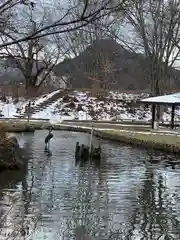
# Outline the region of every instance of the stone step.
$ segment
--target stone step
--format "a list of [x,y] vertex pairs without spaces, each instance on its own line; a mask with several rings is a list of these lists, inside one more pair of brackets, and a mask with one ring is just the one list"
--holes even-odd
[[[62,97],[62,93],[61,91],[55,94],[50,98],[41,103],[40,103],[37,105],[33,107],[32,105],[31,115],[32,114],[45,110],[49,105],[50,105],[56,101],[58,100],[58,98]],[[22,114],[27,115],[28,111],[27,110]]]

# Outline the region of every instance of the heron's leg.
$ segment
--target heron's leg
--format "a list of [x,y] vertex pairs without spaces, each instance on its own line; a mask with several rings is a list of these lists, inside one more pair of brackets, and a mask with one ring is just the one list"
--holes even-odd
[[47,143],[45,143],[45,152],[47,149]]

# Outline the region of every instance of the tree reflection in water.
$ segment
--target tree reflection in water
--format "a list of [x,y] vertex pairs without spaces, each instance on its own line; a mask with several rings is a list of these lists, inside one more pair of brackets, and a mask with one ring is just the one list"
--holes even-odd
[[71,221],[72,226],[68,228],[75,229],[79,226],[85,226],[86,229],[90,236],[94,236],[99,239],[105,236],[108,237],[108,223],[109,219],[108,208],[108,189],[106,173],[105,169],[97,168],[97,166],[86,164],[79,169],[78,182],[78,190],[76,195],[73,200],[73,218]]
[[[28,206],[30,201],[27,195],[28,194],[28,190],[26,178],[26,175],[28,171],[28,163],[29,159],[32,154],[31,149],[33,148],[29,148],[31,141],[30,141],[28,145],[25,141],[22,151],[22,155],[24,163],[24,166],[22,170],[14,171],[6,171],[0,174],[0,183],[1,205],[1,209],[3,209],[3,212],[1,216],[1,234],[0,232],[1,239],[13,239],[20,238],[22,235],[24,239],[25,237],[28,224],[27,222],[25,225],[24,220],[25,222],[24,215],[28,213]],[[19,192],[17,185],[18,182],[22,182],[22,201],[19,201],[19,195],[21,191]],[[19,214],[10,214],[17,208],[19,208]],[[6,207],[4,207],[2,203],[6,203]],[[5,197],[3,193],[5,188]],[[9,214],[11,217],[11,219],[9,219]]]
[[165,207],[168,200],[168,192],[165,197],[166,188],[164,185],[164,180],[161,174],[156,170],[152,168],[147,168],[145,174],[143,182],[144,182],[139,194],[139,198],[138,200],[139,204],[137,208],[132,212],[131,221],[131,227],[125,238],[126,240],[135,235],[139,232],[139,236],[142,236],[138,239],[144,240],[164,239],[180,239],[180,225],[177,219],[177,215],[171,211],[169,207]]

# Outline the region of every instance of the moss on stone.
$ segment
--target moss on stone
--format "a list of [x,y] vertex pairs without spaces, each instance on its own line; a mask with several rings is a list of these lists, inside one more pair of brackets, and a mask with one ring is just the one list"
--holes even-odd
[[158,133],[154,134],[151,133],[147,134],[135,132],[120,131],[114,130],[106,130],[104,131],[95,131],[96,136],[97,136],[108,139],[122,142],[137,146],[150,148],[158,150],[161,150],[173,153],[180,153],[180,137],[176,135],[170,135],[162,134]]
[[4,126],[6,127],[6,131],[9,132],[32,132],[36,129],[39,130],[37,129],[42,129],[46,128],[50,125],[49,123],[45,123],[38,121],[30,121],[29,123],[26,121],[21,121],[15,120],[13,121],[0,121],[0,126]]
[[114,134],[120,136],[125,136],[129,138],[133,138],[138,139],[144,141],[149,141],[159,143],[168,144],[172,144],[178,146],[180,146],[180,136],[173,134],[168,134],[170,135],[159,133],[141,133],[137,132],[125,131],[110,130],[106,130],[102,132],[108,133],[114,135]]

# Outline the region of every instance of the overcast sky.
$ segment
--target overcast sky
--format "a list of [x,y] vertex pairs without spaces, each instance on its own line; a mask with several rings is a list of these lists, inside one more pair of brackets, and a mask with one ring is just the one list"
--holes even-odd
[[[42,21],[42,17],[44,16],[44,12],[45,12],[46,18],[45,24],[49,24],[61,18],[65,12],[66,12],[71,1],[72,0],[32,0],[35,4],[35,8],[33,12],[34,16],[40,21]],[[136,38],[136,36],[133,32],[132,26],[131,28],[130,25],[126,25],[122,26],[119,23],[120,34],[120,38],[123,38],[123,40],[128,41],[128,44],[131,43],[131,47],[135,49],[136,51],[138,46],[139,48],[139,43]],[[26,24],[27,22],[23,20],[27,17],[27,8],[23,5],[20,6],[17,11],[18,12],[18,16],[19,23],[22,27],[23,28]],[[176,66],[178,64],[179,66],[179,62],[180,61],[176,62]],[[142,49],[138,51],[143,53]]]

